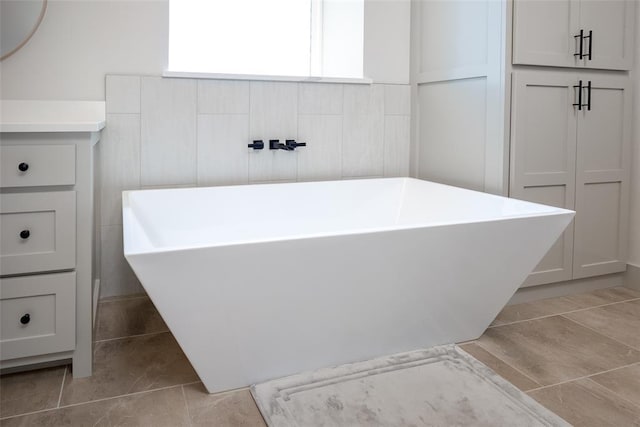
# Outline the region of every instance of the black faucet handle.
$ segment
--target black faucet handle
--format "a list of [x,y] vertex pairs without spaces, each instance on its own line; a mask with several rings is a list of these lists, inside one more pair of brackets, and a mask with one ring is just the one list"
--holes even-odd
[[285,141],[285,145],[291,149],[292,150],[296,148],[297,147],[303,147],[307,145],[306,143],[299,143],[292,139],[289,139]]
[[255,150],[260,150],[264,148],[264,142],[261,140],[254,140],[253,143],[249,144],[248,145],[249,148],[253,148]]

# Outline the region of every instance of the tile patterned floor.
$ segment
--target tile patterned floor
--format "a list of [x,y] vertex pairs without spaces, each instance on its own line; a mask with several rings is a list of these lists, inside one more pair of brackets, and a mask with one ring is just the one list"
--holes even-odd
[[[123,425],[164,426],[265,426],[263,421],[247,389],[212,395],[207,394],[192,368],[148,298],[140,296],[106,300],[100,303],[94,355],[94,376],[83,379],[74,379],[66,366],[0,376],[0,426]],[[574,425],[583,426],[640,426],[640,292],[621,287],[578,295],[556,298],[506,307],[483,336],[476,341],[462,344],[462,348],[529,395]]]

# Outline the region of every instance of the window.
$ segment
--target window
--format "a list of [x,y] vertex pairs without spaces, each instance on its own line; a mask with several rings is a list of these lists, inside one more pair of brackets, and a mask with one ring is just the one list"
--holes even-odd
[[358,78],[363,78],[363,60],[364,0],[170,0],[169,57],[169,72],[275,76]]

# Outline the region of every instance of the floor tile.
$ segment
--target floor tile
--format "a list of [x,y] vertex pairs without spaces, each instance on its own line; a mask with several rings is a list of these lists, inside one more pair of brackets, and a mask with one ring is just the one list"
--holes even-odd
[[168,331],[169,330],[149,298],[145,296],[135,298],[100,302],[99,305],[95,340],[100,340],[124,337],[135,335]]
[[192,426],[216,426],[253,427],[266,426],[260,413],[248,389],[246,389],[218,394],[208,394],[202,383],[183,386]]
[[584,427],[627,426],[635,426],[640,425],[640,408],[621,400],[604,388],[588,379],[583,379],[535,391],[529,392],[529,395],[573,425]]
[[613,392],[619,396],[635,404],[640,407],[640,364],[636,364],[631,366],[611,371],[591,377],[590,379]]
[[622,287],[617,287],[598,290],[592,292],[546,299],[525,303],[506,306],[496,318],[492,324],[492,326],[500,325],[547,316],[565,313],[570,311],[583,309],[600,305],[625,301],[637,298],[640,298],[640,292]]
[[62,395],[62,406],[104,398],[119,396],[130,393],[150,390],[198,381],[198,377],[194,371],[173,337],[169,332],[159,334],[99,342],[95,344],[94,353],[94,372],[91,377],[74,379],[67,374]]
[[549,385],[594,374],[640,361],[640,352],[602,335],[560,316],[555,316],[491,328],[476,342],[500,359],[542,385]]
[[79,405],[13,418],[2,420],[0,424],[3,427],[32,426],[139,426],[169,427],[189,426],[188,413],[180,386],[173,388],[133,395],[120,398],[111,399]]
[[620,303],[562,315],[583,325],[593,329],[602,334],[615,339],[635,348],[640,350],[640,300],[637,300],[628,302]]
[[640,298],[640,291],[639,291],[624,287],[616,287],[612,288],[602,289],[586,293],[572,295],[564,297],[583,306],[584,308],[598,305],[631,300]]
[[565,297],[558,297],[525,303],[506,306],[498,315],[491,325],[492,326],[504,325],[519,321],[528,320],[563,313],[583,308]]
[[524,391],[540,387],[540,385],[493,355],[475,343],[460,345],[462,349],[487,366],[499,375],[520,389]]
[[7,374],[0,377],[0,417],[6,417],[41,410],[53,408],[57,406],[66,367],[62,366],[60,367],[50,368],[12,374]]
[[99,303],[106,302],[122,301],[123,300],[135,299],[149,296],[146,293],[142,292],[140,293],[129,294],[123,295],[112,296],[106,297],[102,297],[99,299]]

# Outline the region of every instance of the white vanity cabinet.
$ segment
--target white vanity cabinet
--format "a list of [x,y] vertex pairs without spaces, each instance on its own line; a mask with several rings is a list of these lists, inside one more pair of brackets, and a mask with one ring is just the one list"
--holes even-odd
[[0,130],[0,369],[11,369],[71,359],[73,377],[92,375],[92,338],[94,314],[99,290],[99,266],[97,262],[96,226],[99,222],[96,191],[99,187],[96,182],[99,151],[100,130],[104,127],[104,102],[77,102],[3,101]]
[[513,4],[513,64],[620,70],[631,70],[633,58],[634,18],[635,0],[515,0]]
[[631,109],[630,83],[628,77],[582,72],[515,71],[512,80],[511,168],[510,173],[510,197],[576,210],[575,220],[528,278],[525,286],[535,285],[624,271],[626,263],[626,235],[628,216]]

